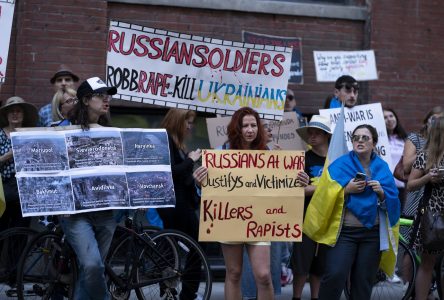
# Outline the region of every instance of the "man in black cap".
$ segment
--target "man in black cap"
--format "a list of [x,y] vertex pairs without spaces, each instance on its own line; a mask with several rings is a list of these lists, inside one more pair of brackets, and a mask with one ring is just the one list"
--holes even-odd
[[326,106],[329,108],[336,108],[341,107],[342,103],[344,103],[345,107],[351,108],[355,106],[357,103],[359,88],[359,83],[351,76],[347,75],[343,75],[338,78],[335,83],[334,97],[330,101],[330,103]]
[[[58,71],[54,74],[50,80],[51,84],[53,84],[54,88],[54,92],[61,90],[65,90],[68,88],[76,89],[74,87],[74,83],[79,81],[79,77],[75,74],[65,65],[60,65]],[[53,121],[52,116],[52,111],[51,102],[41,108],[39,111],[39,121],[38,126],[42,127],[46,127],[50,125]]]

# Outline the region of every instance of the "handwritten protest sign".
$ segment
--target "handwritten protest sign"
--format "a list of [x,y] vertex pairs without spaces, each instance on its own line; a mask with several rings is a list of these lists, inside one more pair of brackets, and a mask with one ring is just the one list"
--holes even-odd
[[13,20],[15,0],[0,0],[0,61],[0,84],[5,81],[6,71],[10,41],[11,31]]
[[293,50],[291,59],[290,76],[289,83],[303,84],[302,52],[302,43],[301,38],[289,37],[282,37],[278,36],[268,35],[245,31],[242,31],[242,40],[245,42],[255,44],[269,45],[285,47],[291,47]]
[[[369,124],[376,128],[378,135],[378,142],[375,150],[381,157],[381,158],[387,162],[390,167],[391,163],[391,157],[390,148],[381,103],[372,103],[374,104],[360,105],[356,106],[350,109],[345,107],[345,132],[344,132],[347,143],[348,149],[352,150],[352,145],[351,138],[353,130],[359,125],[364,124]],[[321,115],[329,118],[331,122],[333,132],[340,115],[340,108],[333,109],[323,109],[319,110],[320,114]]]
[[131,209],[147,207],[170,207],[175,205],[175,199],[170,162],[168,138],[165,129],[123,129],[103,127],[101,128],[92,128],[88,131],[79,130],[51,131],[23,131],[11,133],[11,137],[16,170],[16,174],[23,217],[32,216],[66,214],[113,209]]
[[[304,142],[300,138],[296,131],[299,126],[299,122],[294,112],[284,112],[282,121],[271,121],[265,120],[264,123],[266,123],[268,127],[272,129],[273,141],[268,144],[269,148],[272,149],[274,144],[278,144],[284,150],[305,150],[306,146]],[[208,135],[211,148],[216,148],[224,144],[228,140],[227,133],[227,127],[232,117],[219,117],[217,118],[208,118],[206,119]]]
[[256,151],[234,150],[204,150],[202,164],[208,168],[208,177],[202,184],[202,191],[199,232],[199,241],[301,241],[304,198],[304,190],[296,179],[298,172],[304,169],[305,162],[304,151]]
[[365,51],[313,51],[314,57],[317,82],[335,82],[337,78],[343,75],[352,75],[357,81],[378,80],[374,51],[372,50]]
[[291,62],[291,48],[248,44],[155,29],[137,25],[111,21],[108,40],[107,69],[107,84],[118,87],[118,93],[115,97],[124,100],[230,115],[242,106],[250,106],[265,118],[280,120],[282,117]]

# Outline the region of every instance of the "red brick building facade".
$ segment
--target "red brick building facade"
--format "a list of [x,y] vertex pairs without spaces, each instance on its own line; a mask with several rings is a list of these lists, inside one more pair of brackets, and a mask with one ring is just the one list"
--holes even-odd
[[110,20],[116,20],[169,30],[235,41],[240,41],[242,30],[281,36],[302,37],[304,84],[291,86],[295,92],[300,109],[306,114],[314,114],[323,105],[325,97],[333,91],[333,83],[316,83],[313,56],[313,50],[348,50],[375,49],[379,80],[365,83],[360,94],[361,103],[381,102],[396,109],[405,127],[410,130],[418,129],[420,121],[428,110],[436,105],[443,105],[444,79],[443,71],[444,35],[444,3],[435,0],[413,1],[389,0],[342,0],[343,4],[304,3],[300,1],[271,1],[251,0],[203,1],[191,0],[181,1],[155,0],[90,1],[84,0],[17,0],[15,9],[6,76],[6,81],[1,87],[0,100],[4,100],[13,95],[18,95],[38,106],[48,103],[53,95],[53,90],[49,80],[61,62],[67,64],[83,79],[96,75],[105,77],[107,32]]

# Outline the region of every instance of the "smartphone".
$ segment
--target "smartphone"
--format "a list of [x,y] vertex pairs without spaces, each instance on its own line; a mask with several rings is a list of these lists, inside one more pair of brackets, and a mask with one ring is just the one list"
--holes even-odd
[[365,181],[366,179],[366,174],[359,172],[357,172],[354,179],[356,181]]

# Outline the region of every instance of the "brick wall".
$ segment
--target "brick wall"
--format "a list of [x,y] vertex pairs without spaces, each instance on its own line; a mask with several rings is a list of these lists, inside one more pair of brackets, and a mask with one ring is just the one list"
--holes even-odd
[[93,74],[104,76],[105,70],[105,51],[108,26],[107,17],[107,1],[94,1],[93,7],[88,0],[44,1],[33,0],[29,1],[17,1],[11,43],[6,82],[1,92],[1,101],[14,94],[21,96],[26,100],[39,106],[46,104],[51,100],[54,93],[53,88],[49,80],[58,68],[59,64],[64,63],[70,66],[82,79]]
[[389,0],[383,1],[369,1],[371,12],[369,22],[307,17],[301,17],[240,12],[115,3],[104,1],[70,0],[61,1],[19,0],[16,5],[6,81],[0,93],[0,101],[16,93],[38,106],[48,103],[54,93],[49,79],[60,63],[68,64],[82,79],[94,75],[104,76],[106,56],[106,34],[110,18],[153,27],[230,40],[240,41],[242,29],[261,33],[302,38],[304,84],[291,86],[295,91],[299,106],[304,113],[315,113],[323,104],[325,97],[332,92],[332,83],[316,83],[312,50],[351,50],[362,49],[367,45],[375,49],[380,80],[370,82],[361,94],[364,102],[382,102],[397,109],[403,123],[408,130],[418,128],[418,122],[431,107],[442,102],[441,97],[444,88],[442,71],[444,66],[442,56],[444,45],[442,40],[444,25],[441,21],[444,10],[444,4],[434,0],[414,1]]
[[444,89],[444,42],[442,38],[444,34],[444,24],[442,19],[444,15],[444,2],[429,0],[419,1],[383,0],[385,1],[373,1],[372,14],[371,47],[376,50],[376,57],[379,74],[379,80],[370,83],[370,87],[373,101],[379,101],[396,109],[404,127],[410,130],[416,130],[420,128],[420,122],[431,108],[436,105],[444,105],[443,97]]

